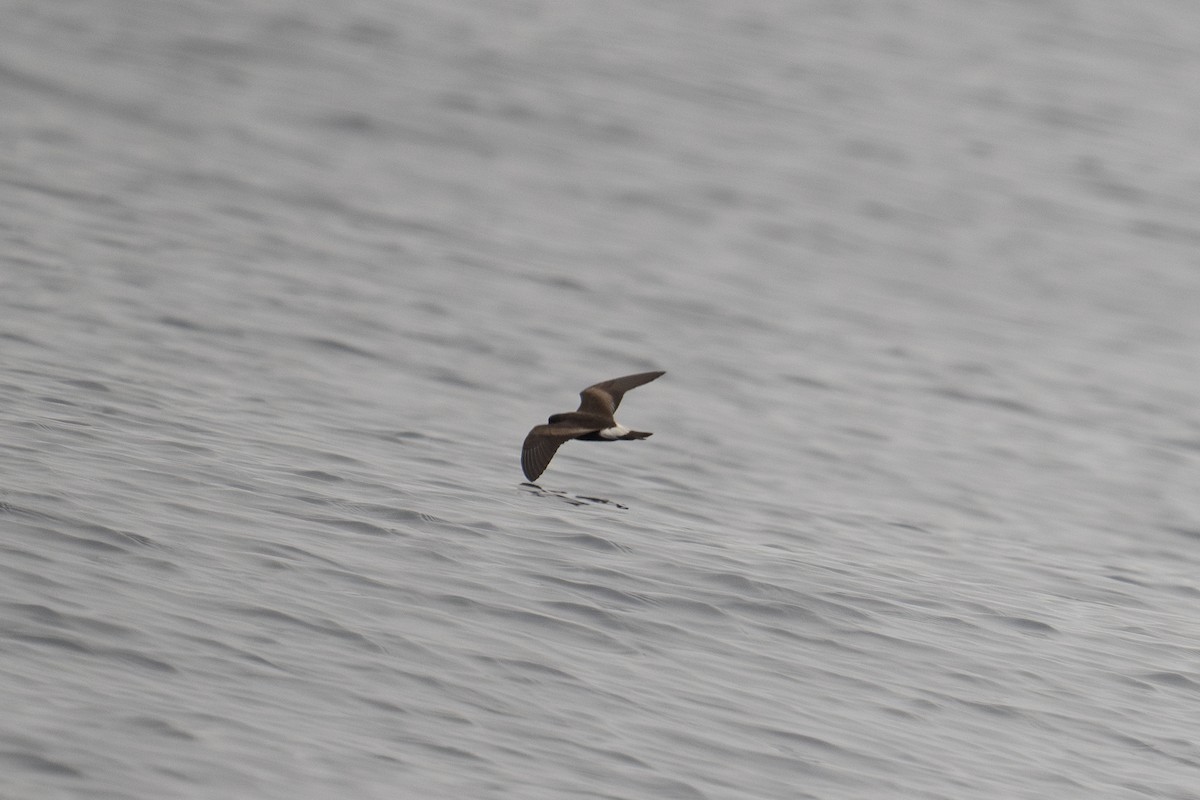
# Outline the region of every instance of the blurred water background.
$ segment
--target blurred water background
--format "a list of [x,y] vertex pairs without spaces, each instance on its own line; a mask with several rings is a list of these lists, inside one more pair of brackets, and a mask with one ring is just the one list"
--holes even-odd
[[[1200,6],[1175,0],[1022,2],[683,2],[71,0],[3,3],[0,81],[0,798],[125,798],[1200,798],[1200,49]],[[656,435],[645,442],[565,446],[537,487],[522,485],[517,453],[524,433],[596,381],[653,368],[668,375],[626,397],[619,420]]]

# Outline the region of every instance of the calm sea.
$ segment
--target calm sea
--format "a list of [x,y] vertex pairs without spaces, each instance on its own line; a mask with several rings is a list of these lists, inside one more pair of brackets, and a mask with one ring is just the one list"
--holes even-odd
[[[0,31],[0,799],[9,800],[211,798],[838,799],[1200,798],[1200,5],[1177,2],[591,2],[94,0],[5,3]],[[537,486],[523,485],[518,452],[525,433],[597,381],[654,368],[668,374],[626,396],[618,418],[654,438],[615,445],[567,444]]]

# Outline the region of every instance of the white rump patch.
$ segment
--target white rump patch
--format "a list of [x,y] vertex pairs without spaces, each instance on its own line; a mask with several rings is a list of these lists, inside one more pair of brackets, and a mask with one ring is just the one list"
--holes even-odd
[[630,429],[617,422],[613,427],[603,429],[599,432],[599,436],[606,439],[619,439],[630,432]]

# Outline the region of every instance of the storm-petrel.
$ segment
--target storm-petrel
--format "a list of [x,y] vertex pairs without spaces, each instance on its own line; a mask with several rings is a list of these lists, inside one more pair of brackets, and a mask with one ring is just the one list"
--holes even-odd
[[548,418],[548,424],[535,426],[524,440],[521,459],[523,471],[528,480],[534,481],[543,473],[558,448],[568,440],[604,441],[645,439],[653,434],[649,432],[633,431],[615,421],[614,414],[625,392],[649,382],[663,375],[665,371],[653,371],[618,378],[598,383],[580,392],[581,402],[577,411],[554,414]]

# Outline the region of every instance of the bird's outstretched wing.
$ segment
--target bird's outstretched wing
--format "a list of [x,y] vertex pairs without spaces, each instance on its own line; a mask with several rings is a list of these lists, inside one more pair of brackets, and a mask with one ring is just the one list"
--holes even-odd
[[598,429],[565,424],[548,424],[534,427],[525,438],[522,449],[521,461],[523,472],[529,481],[534,481],[543,473],[559,447],[567,441],[594,432]]
[[649,382],[663,375],[665,371],[655,371],[626,376],[598,383],[585,389],[580,393],[581,401],[578,412],[601,414],[611,417],[618,407],[625,392]]

